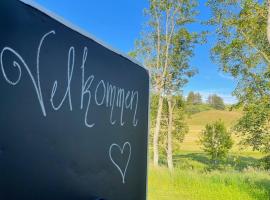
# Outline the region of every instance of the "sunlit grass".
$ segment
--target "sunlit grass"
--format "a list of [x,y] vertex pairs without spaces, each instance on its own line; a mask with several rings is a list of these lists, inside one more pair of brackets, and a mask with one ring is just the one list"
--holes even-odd
[[[250,148],[240,149],[238,144],[239,140],[234,134],[233,137],[235,144],[228,157],[221,165],[219,171],[212,171],[211,166],[211,161],[201,148],[198,142],[200,134],[207,123],[220,119],[224,121],[225,125],[229,128],[241,117],[241,111],[224,111],[210,110],[191,115],[187,121],[189,126],[189,132],[181,146],[181,150],[175,154],[174,161],[176,168],[171,174],[166,167],[156,168],[150,167],[149,180],[149,200],[236,200],[270,200],[270,172],[260,171],[259,159],[264,156],[262,153],[254,151]],[[166,157],[161,155],[161,163],[166,164]]]
[[265,172],[256,171],[238,172],[221,172],[217,171],[213,172],[205,172],[194,170],[175,169],[171,174],[166,168],[160,168],[156,169],[150,166],[149,183],[149,200],[189,200],[266,200],[270,199],[270,176]]
[[[202,150],[198,142],[199,140],[200,135],[206,124],[209,123],[213,122],[217,120],[222,120],[226,126],[229,131],[231,128],[237,121],[242,115],[241,111],[233,110],[235,111],[230,111],[226,110],[222,111],[218,110],[212,110],[214,109],[206,111],[200,112],[190,116],[187,120],[188,128],[189,126],[189,131],[181,145],[181,149],[184,151],[202,151]],[[240,148],[238,144],[240,140],[240,139],[234,132],[232,136],[233,137],[234,143],[232,151],[239,153],[247,152],[249,154],[257,154],[253,152],[251,148],[246,148],[246,147],[242,150],[240,150]],[[261,154],[257,153],[260,158]]]

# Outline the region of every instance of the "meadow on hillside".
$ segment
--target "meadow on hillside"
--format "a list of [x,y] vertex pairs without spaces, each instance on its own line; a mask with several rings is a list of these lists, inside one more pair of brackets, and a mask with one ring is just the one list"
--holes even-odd
[[249,148],[241,149],[238,144],[239,138],[233,135],[234,145],[227,158],[224,162],[221,169],[211,170],[211,161],[209,157],[202,149],[198,141],[201,132],[207,123],[221,119],[229,130],[241,116],[241,111],[229,111],[225,110],[221,111],[212,109],[191,115],[187,120],[189,130],[181,146],[181,150],[174,155],[175,170],[171,173],[166,167],[166,161],[164,156],[164,167],[155,168],[151,164],[149,172],[149,200],[168,200],[166,199],[178,200],[184,199],[185,200],[266,200],[270,199],[270,173],[260,168],[260,160],[264,155],[259,152],[253,151]]

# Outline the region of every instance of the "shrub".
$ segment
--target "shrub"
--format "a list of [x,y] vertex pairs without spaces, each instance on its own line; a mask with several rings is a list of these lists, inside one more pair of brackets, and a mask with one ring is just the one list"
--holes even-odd
[[226,129],[224,123],[220,120],[206,125],[205,130],[202,131],[202,136],[201,134],[200,142],[203,147],[203,150],[210,155],[211,159],[215,165],[219,163],[222,159],[226,158],[229,151],[232,147],[233,143],[231,135]]
[[270,155],[263,157],[260,161],[262,167],[266,170],[270,170]]

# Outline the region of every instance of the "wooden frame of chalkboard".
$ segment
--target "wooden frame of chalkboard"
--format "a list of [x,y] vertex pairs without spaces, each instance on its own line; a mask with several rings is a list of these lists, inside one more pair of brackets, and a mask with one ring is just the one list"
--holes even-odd
[[[0,34],[0,90],[6,94],[0,101],[0,169],[0,200],[24,198],[31,200],[41,199],[60,200],[120,199],[141,200],[147,199],[148,181],[148,132],[150,125],[149,117],[150,113],[150,75],[148,70],[134,59],[102,42],[87,32],[76,26],[33,1],[27,0],[3,0],[0,4],[0,26],[3,31]],[[95,141],[90,140],[93,133]]]

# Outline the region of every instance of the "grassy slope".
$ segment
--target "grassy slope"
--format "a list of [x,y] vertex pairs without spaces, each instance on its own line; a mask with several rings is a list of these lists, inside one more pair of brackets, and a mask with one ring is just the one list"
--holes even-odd
[[239,149],[237,145],[238,138],[234,135],[235,144],[233,149],[233,153],[229,156],[227,163],[229,167],[223,172],[204,172],[210,162],[209,158],[201,149],[197,141],[200,134],[206,124],[219,119],[223,120],[225,124],[229,129],[241,116],[241,112],[235,111],[225,111],[209,110],[192,115],[188,120],[189,131],[181,147],[181,152],[174,157],[176,169],[171,175],[166,168],[155,169],[152,167],[150,168],[149,183],[149,200],[165,200],[169,199],[176,200],[209,200],[213,199],[226,200],[240,200],[244,199],[249,200],[255,199],[261,200],[270,199],[270,178],[269,174],[255,170],[252,168],[257,161],[256,158],[263,156],[258,152],[253,152],[249,149],[239,152]]
[[226,126],[230,126],[235,123],[235,121],[239,119],[241,116],[241,112],[237,111],[230,111],[224,110],[226,111],[214,110],[211,110],[202,112],[189,116],[191,117],[188,120],[188,124],[191,126],[202,126],[204,127],[207,123],[212,122],[216,120],[220,119],[224,122]]
[[[192,152],[195,151],[195,152],[202,151],[199,144],[198,143],[198,139],[200,135],[206,124],[220,119],[224,122],[227,128],[230,129],[241,116],[241,112],[239,111],[227,111],[209,110],[192,115],[188,118],[187,122],[189,126],[189,132],[186,136],[181,148],[184,151]],[[239,148],[237,144],[239,140],[237,136],[233,135],[235,145],[234,146],[233,151],[235,152],[239,152]],[[246,153],[248,150],[248,154],[252,154],[255,155],[259,154],[257,152],[253,152],[249,149],[242,153]]]
[[227,127],[231,127],[235,122],[235,121],[241,117],[241,113],[236,111],[226,111],[211,110],[202,112],[189,116],[191,117],[187,120],[187,122],[189,126],[189,133],[187,134],[183,143],[181,146],[184,151],[201,151],[200,147],[197,142],[200,134],[201,132],[204,128],[207,123],[215,121],[220,119],[224,122]]

